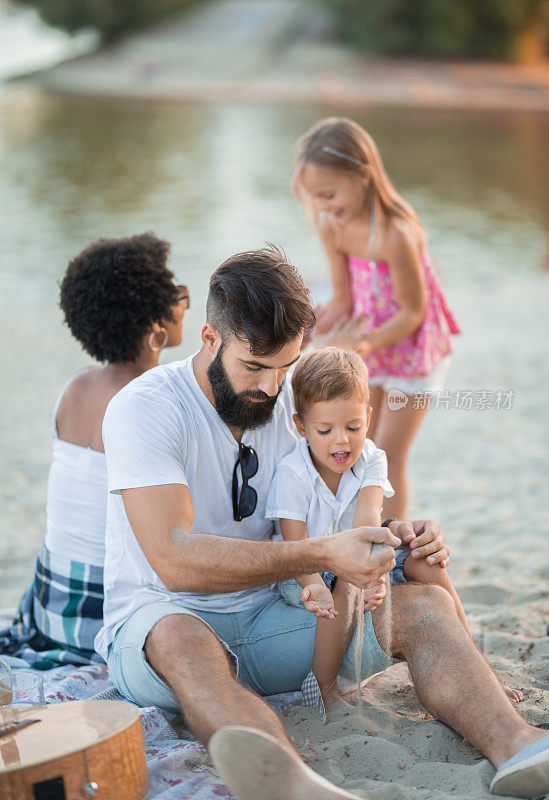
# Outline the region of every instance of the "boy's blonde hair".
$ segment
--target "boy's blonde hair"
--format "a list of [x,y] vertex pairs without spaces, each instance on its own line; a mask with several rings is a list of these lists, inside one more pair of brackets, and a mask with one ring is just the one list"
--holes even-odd
[[317,402],[323,402],[339,398],[359,397],[365,403],[369,403],[368,371],[363,361],[357,353],[343,350],[335,347],[326,347],[301,357],[292,375],[292,387],[296,412],[302,419],[309,406]]

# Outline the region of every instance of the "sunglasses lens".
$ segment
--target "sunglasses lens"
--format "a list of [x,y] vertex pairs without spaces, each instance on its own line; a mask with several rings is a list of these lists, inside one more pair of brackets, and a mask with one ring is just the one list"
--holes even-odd
[[179,285],[176,287],[178,290],[177,303],[182,303],[187,310],[190,306],[190,297],[189,292],[187,287],[183,285]]
[[257,494],[254,488],[249,486],[246,486],[241,493],[239,503],[238,513],[242,517],[248,517],[252,515],[255,510],[257,503]]
[[250,447],[242,446],[241,455],[241,466],[243,475],[248,479],[252,478],[257,473],[258,467],[258,460],[256,452]]

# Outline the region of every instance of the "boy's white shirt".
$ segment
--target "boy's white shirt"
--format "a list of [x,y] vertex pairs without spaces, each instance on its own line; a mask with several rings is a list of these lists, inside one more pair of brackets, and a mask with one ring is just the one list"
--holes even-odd
[[[313,465],[306,440],[302,437],[291,452],[280,461],[268,493],[265,513],[266,517],[277,521],[281,518],[303,521],[307,526],[307,534],[309,538],[319,537],[351,529],[359,491],[366,486],[379,486],[383,491],[384,497],[394,496],[394,491],[388,479],[387,455],[370,440],[366,438],[361,455],[353,467],[342,474],[336,496],[331,492]],[[280,527],[276,522],[277,532],[274,538],[281,538]]]

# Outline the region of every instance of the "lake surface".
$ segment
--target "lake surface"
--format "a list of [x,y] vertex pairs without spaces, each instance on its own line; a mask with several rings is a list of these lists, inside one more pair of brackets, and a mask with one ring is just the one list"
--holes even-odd
[[[178,105],[87,99],[49,95],[22,87],[7,87],[0,93],[0,218],[2,249],[0,276],[2,402],[0,406],[1,467],[0,606],[13,604],[30,575],[33,558],[44,531],[44,501],[50,450],[50,414],[57,394],[73,372],[88,361],[63,327],[57,307],[58,283],[70,258],[98,236],[123,236],[151,229],[172,243],[172,269],[192,290],[192,308],[185,319],[184,342],[169,358],[182,358],[197,349],[209,275],[228,255],[271,242],[281,245],[316,292],[325,291],[327,272],[319,247],[290,190],[293,142],[316,120],[330,113],[323,108],[242,104]],[[533,515],[537,507],[545,516],[544,488],[536,478],[544,462],[539,442],[541,420],[546,419],[546,398],[540,385],[547,381],[546,324],[547,279],[540,270],[549,250],[549,117],[542,115],[371,110],[351,114],[375,136],[392,180],[417,211],[428,232],[432,252],[464,330],[451,376],[471,389],[525,387],[528,391],[491,456],[501,465],[500,455],[529,435],[533,441],[528,488],[522,500]],[[425,492],[433,435],[482,437],[488,416],[465,419],[463,414],[451,423],[433,413],[420,433],[413,477],[418,488],[415,509],[439,511],[456,477],[452,470],[441,472],[435,502]],[[474,444],[475,466],[486,467],[481,445]],[[504,502],[510,502],[508,483],[497,480]],[[481,503],[492,492],[489,479]],[[502,424],[501,414],[493,422],[494,431]]]

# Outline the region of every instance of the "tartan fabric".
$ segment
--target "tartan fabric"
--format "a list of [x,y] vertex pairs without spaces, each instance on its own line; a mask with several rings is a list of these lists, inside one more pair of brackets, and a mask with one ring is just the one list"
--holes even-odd
[[0,653],[18,657],[26,661],[31,668],[43,670],[62,665],[81,665],[105,662],[94,650],[93,641],[102,624],[103,612],[103,568],[96,566],[66,559],[53,554],[43,545],[36,563],[34,582],[21,600],[17,613],[10,627],[0,631]]
[[311,707],[319,710],[323,723],[326,724],[326,712],[324,703],[321,694],[319,685],[313,672],[311,671],[306,677],[301,687],[302,697],[302,704],[307,707]]

